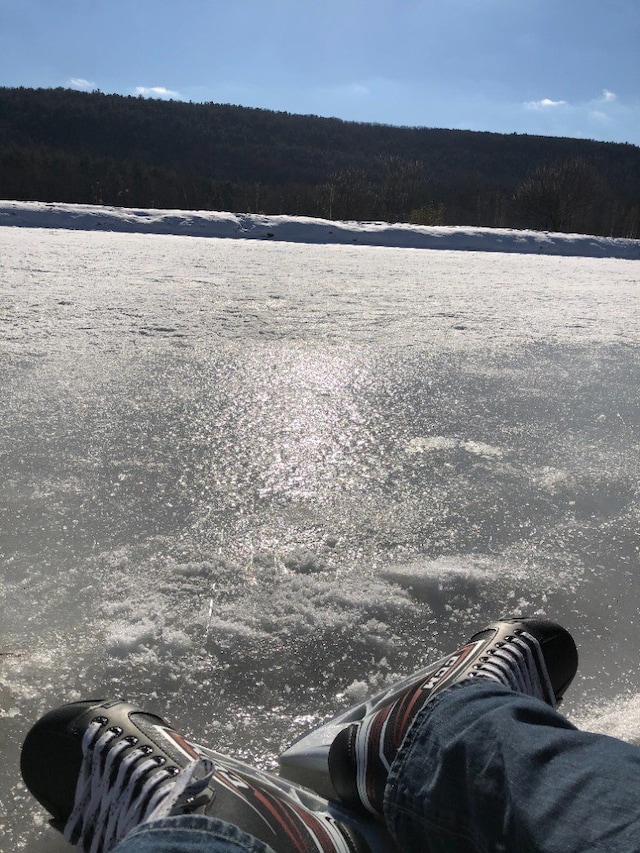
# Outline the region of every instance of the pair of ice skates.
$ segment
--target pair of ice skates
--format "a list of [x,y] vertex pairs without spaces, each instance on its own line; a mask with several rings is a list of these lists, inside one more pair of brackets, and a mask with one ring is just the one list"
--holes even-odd
[[422,708],[437,694],[449,686],[479,678],[490,679],[556,707],[577,670],[577,651],[571,636],[561,627],[547,620],[514,618],[496,622],[473,636],[464,647],[357,707],[339,715],[310,736],[311,753],[295,746],[283,755],[283,772],[299,781],[307,771],[312,784],[337,801],[333,806],[310,791],[275,776],[258,771],[187,740],[157,716],[121,701],[86,700],[59,707],[42,717],[28,733],[22,750],[21,769],[26,786],[53,817],[52,824],[83,852],[108,853],[134,828],[164,817],[186,814],[200,814],[228,822],[269,845],[277,853],[305,853],[318,850],[334,853],[361,853],[375,848],[384,826],[381,821],[385,784],[392,763],[409,728]]

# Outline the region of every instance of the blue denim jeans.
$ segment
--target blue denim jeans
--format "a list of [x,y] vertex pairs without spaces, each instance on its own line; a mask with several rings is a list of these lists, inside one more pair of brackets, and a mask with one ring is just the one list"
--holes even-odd
[[616,739],[579,730],[544,703],[516,693],[490,681],[479,681],[472,684],[454,686],[430,701],[411,728],[393,764],[385,792],[385,820],[401,850],[434,853],[594,853],[637,853],[640,849],[640,749]]
[[220,820],[200,815],[185,815],[165,818],[141,825],[132,831],[115,849],[112,853],[273,853],[270,847],[232,825]]
[[[475,683],[453,686],[433,699],[415,720],[392,766],[385,794],[385,820],[400,849],[409,853],[571,853],[640,853],[640,749],[615,739],[579,730],[544,703],[510,691],[490,681],[479,680]],[[224,822],[199,816],[181,816],[146,824],[133,831],[113,853],[265,853],[269,847]]]

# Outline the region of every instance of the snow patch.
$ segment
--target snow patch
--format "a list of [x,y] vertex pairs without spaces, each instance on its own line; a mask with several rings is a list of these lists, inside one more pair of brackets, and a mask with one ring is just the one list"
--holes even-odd
[[415,437],[410,439],[406,447],[406,453],[411,455],[439,451],[446,451],[460,449],[474,455],[489,458],[499,458],[503,456],[503,449],[484,443],[471,440],[462,440],[445,436],[431,436],[429,437]]
[[433,436],[429,437],[415,437],[410,440],[407,445],[406,450],[407,454],[416,454],[434,451],[443,451],[455,449],[458,445],[458,441],[452,438],[441,436]]

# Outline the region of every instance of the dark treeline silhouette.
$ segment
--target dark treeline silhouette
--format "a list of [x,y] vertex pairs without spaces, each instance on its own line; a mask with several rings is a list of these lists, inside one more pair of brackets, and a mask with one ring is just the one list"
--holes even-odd
[[330,218],[544,229],[632,237],[640,237],[640,147],[575,139],[367,124],[217,104],[197,104],[58,89],[0,88],[0,197],[11,199],[106,204],[134,207],[178,208],[309,215]]

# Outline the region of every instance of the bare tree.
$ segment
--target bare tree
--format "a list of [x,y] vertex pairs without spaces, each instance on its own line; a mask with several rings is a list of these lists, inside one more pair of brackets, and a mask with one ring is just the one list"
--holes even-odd
[[387,221],[407,221],[412,211],[419,206],[424,198],[428,197],[429,183],[429,170],[425,163],[415,160],[407,160],[397,156],[391,155],[379,158],[376,164],[378,173],[378,205],[382,218]]
[[543,165],[530,174],[517,189],[515,198],[516,204],[528,223],[534,227],[557,231],[584,230],[594,229],[594,214],[606,191],[601,177],[589,161],[581,158],[571,158]]
[[330,175],[328,183],[324,186],[324,194],[329,206],[329,218],[343,219],[371,219],[374,194],[370,179],[363,170],[351,167]]

